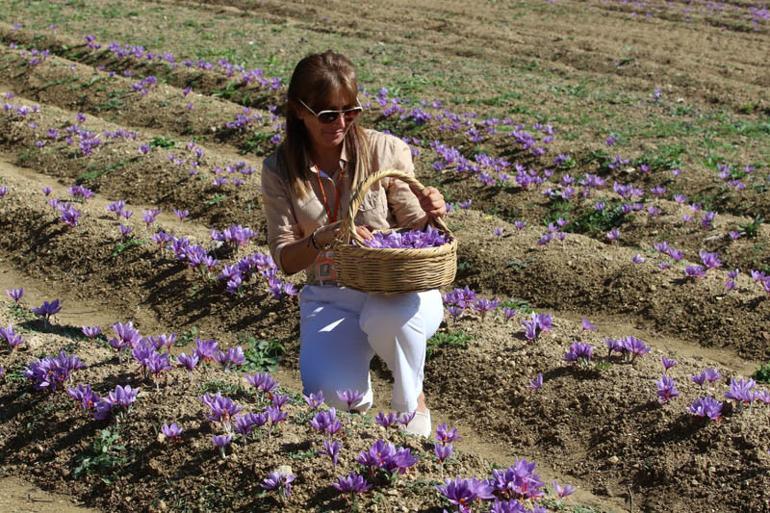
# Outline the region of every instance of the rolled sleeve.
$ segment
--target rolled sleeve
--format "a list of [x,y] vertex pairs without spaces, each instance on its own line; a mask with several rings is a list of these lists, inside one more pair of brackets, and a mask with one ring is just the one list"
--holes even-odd
[[[425,227],[429,218],[422,209],[417,198],[407,183],[396,178],[389,178],[386,189],[390,209],[394,216],[398,226],[410,229],[421,229]],[[389,151],[391,157],[388,167],[399,170],[411,176],[415,176],[411,151],[407,143],[393,136]]]
[[261,189],[263,208],[266,219],[268,243],[271,255],[276,264],[282,272],[286,273],[281,260],[281,252],[285,246],[301,238],[302,230],[297,221],[291,206],[289,185],[272,169],[265,163],[263,163],[261,182]]

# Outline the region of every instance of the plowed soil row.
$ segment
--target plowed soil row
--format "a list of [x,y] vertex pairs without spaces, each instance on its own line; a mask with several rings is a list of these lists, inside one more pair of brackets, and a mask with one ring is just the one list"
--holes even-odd
[[[62,138],[67,127],[75,124],[76,113],[47,105],[34,118],[33,124],[6,115],[0,116],[0,144],[8,151],[19,152],[19,162],[70,184],[79,183],[103,194],[110,199],[152,204],[167,209],[188,209],[191,217],[205,220],[208,225],[221,226],[237,223],[256,228],[263,227],[259,187],[259,164],[255,160],[205,146],[194,145],[204,150],[204,157],[198,157],[183,143],[167,138],[163,141],[174,146],[168,149],[155,145],[156,138],[142,132],[134,139],[119,138],[108,141],[101,137],[103,143],[88,158],[61,140],[52,142],[47,135],[49,129],[56,129]],[[90,116],[82,126],[92,132],[114,131],[124,128]],[[239,171],[228,173],[224,169],[242,162],[254,173],[247,176]],[[216,188],[213,183],[217,166],[228,182],[224,187]],[[138,149],[144,143],[152,147],[148,155],[141,154]],[[13,104],[30,106],[31,102],[13,98]],[[243,181],[243,186],[235,187],[231,182],[235,178]],[[45,141],[45,146],[39,149],[35,143],[40,140]],[[190,175],[190,169],[199,170],[197,175]],[[169,161],[172,155],[178,159],[179,163]]]

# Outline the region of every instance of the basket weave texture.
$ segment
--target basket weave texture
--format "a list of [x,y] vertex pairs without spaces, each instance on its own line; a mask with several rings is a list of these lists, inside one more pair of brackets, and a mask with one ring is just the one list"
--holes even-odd
[[414,189],[424,189],[423,185],[414,177],[397,170],[382,170],[371,175],[359,185],[350,202],[347,216],[343,219],[341,227],[333,249],[338,283],[360,291],[383,294],[395,294],[430,290],[450,285],[455,279],[457,264],[457,241],[441,218],[432,221],[435,227],[445,234],[449,242],[441,246],[428,248],[371,248],[363,246],[364,242],[355,231],[355,216],[368,190],[372,185],[385,178],[393,177],[404,181]]

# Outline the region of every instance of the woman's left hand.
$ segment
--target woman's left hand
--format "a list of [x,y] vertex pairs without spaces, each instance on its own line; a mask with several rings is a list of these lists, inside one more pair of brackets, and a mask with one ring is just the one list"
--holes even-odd
[[427,187],[419,191],[415,191],[421,207],[430,217],[435,218],[446,216],[446,204],[443,195],[434,187]]

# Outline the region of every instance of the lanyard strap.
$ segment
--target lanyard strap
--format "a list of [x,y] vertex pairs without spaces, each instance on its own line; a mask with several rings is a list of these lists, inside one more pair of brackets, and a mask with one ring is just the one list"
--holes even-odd
[[[336,222],[340,207],[341,189],[336,180],[332,179],[335,187],[335,206],[333,211],[332,211],[328,202],[326,193],[320,175],[321,171],[320,167],[317,176],[318,184],[322,197],[323,206],[327,214],[328,222],[331,223]],[[344,179],[344,169],[340,169],[340,177]]]

